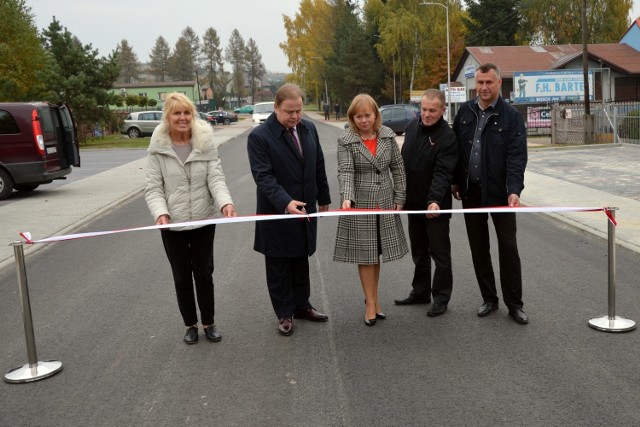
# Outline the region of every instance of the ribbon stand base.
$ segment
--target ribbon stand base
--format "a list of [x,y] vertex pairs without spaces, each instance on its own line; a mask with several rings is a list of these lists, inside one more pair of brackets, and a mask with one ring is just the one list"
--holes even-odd
[[601,317],[594,318],[588,321],[588,325],[592,328],[598,330],[608,332],[625,332],[629,331],[634,330],[636,325],[634,321],[617,316],[611,318],[608,316],[603,316]]
[[48,361],[39,361],[34,365],[26,364],[21,367],[13,369],[7,372],[4,378],[7,383],[22,383],[31,382],[46,378],[54,375],[62,370],[62,362],[54,360],[50,360]]

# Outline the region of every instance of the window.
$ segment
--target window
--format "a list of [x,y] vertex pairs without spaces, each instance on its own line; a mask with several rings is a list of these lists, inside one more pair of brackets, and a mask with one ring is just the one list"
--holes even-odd
[[19,134],[20,130],[15,120],[12,115],[8,112],[4,110],[0,110],[0,134]]

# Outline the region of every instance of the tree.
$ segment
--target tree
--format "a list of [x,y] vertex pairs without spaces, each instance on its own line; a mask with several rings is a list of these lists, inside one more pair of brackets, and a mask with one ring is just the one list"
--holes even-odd
[[[531,0],[523,3],[522,12],[522,23],[518,38],[524,43],[533,43],[542,45],[555,44],[582,44],[582,30],[580,17],[582,13],[582,2],[573,0]],[[628,27],[628,16],[632,6],[632,0],[587,0],[587,36],[589,43],[606,43],[617,42]]]
[[118,59],[118,63],[120,67],[120,74],[118,80],[120,82],[127,83],[131,83],[138,78],[140,64],[137,56],[126,39],[123,39],[116,48],[116,54]]
[[463,18],[464,24],[468,30],[465,42],[468,46],[512,46],[517,44],[516,35],[520,26],[520,18],[519,9],[521,0],[464,0],[467,4],[468,17]]
[[193,29],[189,25],[181,32],[181,38],[185,40],[189,47],[190,57],[189,61],[192,72],[191,75],[191,79],[195,75],[197,70],[199,66],[199,60],[201,48],[200,42],[199,38]]
[[43,44],[52,59],[43,74],[43,80],[48,90],[45,99],[54,102],[62,101],[70,105],[80,126],[92,128],[94,123],[108,120],[110,115],[109,107],[112,103],[112,96],[109,92],[120,73],[117,58],[113,53],[107,57],[98,58],[98,51],[92,48],[91,44],[84,45],[54,18],[52,22],[47,29],[43,31]]
[[365,34],[363,25],[358,17],[355,5],[350,0],[336,0],[335,3],[333,19],[336,24],[332,53],[326,58],[327,76],[332,83],[334,98],[339,103],[348,103],[356,94],[364,92],[369,94],[375,98],[379,96],[382,83],[382,67],[378,58],[375,53],[372,43]]
[[245,68],[251,87],[251,103],[254,104],[254,95],[256,91],[256,80],[261,80],[264,75],[265,75],[266,71],[264,64],[256,42],[251,38],[249,38],[245,51]]
[[20,101],[38,98],[44,89],[44,83],[39,77],[39,73],[45,68],[48,61],[47,54],[40,42],[31,9],[26,4],[24,0],[1,0],[0,5],[0,32],[1,36],[0,41],[0,101]]
[[319,102],[324,84],[327,80],[327,74],[326,59],[332,51],[332,42],[334,38],[335,23],[333,19],[333,5],[327,0],[302,0],[299,7],[299,11],[294,18],[283,16],[284,24],[287,36],[287,41],[279,45],[288,59],[288,64],[293,72],[290,80],[300,85],[306,93],[315,93],[315,99]]
[[244,77],[243,72],[245,60],[245,45],[244,40],[237,29],[234,29],[230,37],[229,42],[225,50],[225,59],[233,65],[233,83],[232,85],[233,91],[237,97],[238,105],[240,104],[240,99],[244,93],[244,84],[243,86]]
[[193,79],[195,71],[192,64],[192,50],[187,40],[182,37],[180,37],[176,43],[173,53],[170,58],[170,62],[169,75],[175,80],[184,81],[188,81]]
[[220,39],[215,29],[210,27],[206,31],[203,37],[202,50],[206,75],[205,77],[213,93],[213,98],[216,102],[216,105],[222,105],[225,91],[224,85],[222,82],[222,76],[224,72],[222,53],[222,49],[220,45]]
[[170,48],[166,40],[161,35],[156,39],[156,43],[149,56],[149,64],[151,73],[156,77],[156,81],[164,82],[169,73],[170,65]]

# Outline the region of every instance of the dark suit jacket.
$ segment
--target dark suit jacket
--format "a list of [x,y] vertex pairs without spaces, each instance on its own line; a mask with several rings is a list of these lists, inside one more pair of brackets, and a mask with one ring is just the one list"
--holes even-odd
[[[317,205],[327,205],[331,202],[323,155],[316,129],[312,122],[303,119],[297,127],[297,131],[303,150],[303,156],[300,155],[288,131],[277,120],[274,112],[264,123],[253,130],[248,137],[248,154],[252,173],[257,186],[257,214],[284,214],[287,206],[291,200],[305,201],[307,213],[317,212]],[[296,218],[289,220],[256,221],[254,249],[259,252],[271,257],[297,257],[314,254],[316,247],[317,219]]]
[[[442,118],[432,126],[423,126],[420,119],[413,119],[406,130],[402,153],[407,181],[406,200],[404,208],[408,210],[424,210],[433,202],[437,203],[441,209],[452,209],[451,185],[454,180],[454,175],[458,158],[458,147],[455,135],[445,120]],[[442,214],[435,219],[441,219],[450,218],[452,214]]]

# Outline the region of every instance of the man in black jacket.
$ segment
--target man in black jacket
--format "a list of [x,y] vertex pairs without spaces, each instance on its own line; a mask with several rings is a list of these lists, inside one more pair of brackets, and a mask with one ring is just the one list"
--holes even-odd
[[[451,247],[449,233],[449,225],[451,214],[437,214],[439,209],[451,209],[452,204],[451,191],[458,155],[458,149],[455,135],[444,118],[445,108],[445,98],[442,92],[435,89],[428,89],[421,98],[421,113],[419,119],[415,119],[408,125],[402,150],[407,182],[405,210],[428,210],[434,213],[425,214],[412,214],[408,216],[408,226],[412,257],[415,267],[410,296],[403,300],[394,300],[397,305],[429,303],[433,294],[433,303],[426,315],[433,317],[440,315],[446,311],[452,290],[452,282]],[[431,258],[436,265],[432,285],[431,274]]]
[[[464,209],[473,208],[503,206],[520,207],[520,194],[524,187],[524,176],[527,160],[526,131],[522,117],[517,110],[505,102],[500,95],[501,83],[500,72],[496,65],[488,63],[480,66],[475,75],[477,98],[462,105],[455,118],[453,128],[459,143],[459,162],[457,184],[453,190],[454,197],[462,201]],[[504,301],[513,320],[521,324],[528,324],[528,316],[523,312],[521,266],[516,237],[516,213],[491,213],[498,242],[500,281]],[[477,312],[478,316],[483,317],[498,309],[498,299],[491,257],[488,224],[488,214],[472,213],[464,216],[476,276],[484,302]]]

